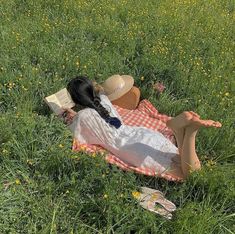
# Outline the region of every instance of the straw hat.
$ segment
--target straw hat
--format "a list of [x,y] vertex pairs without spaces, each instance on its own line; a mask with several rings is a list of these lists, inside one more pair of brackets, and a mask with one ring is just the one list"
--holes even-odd
[[109,99],[111,101],[115,100],[119,98],[128,92],[129,92],[132,87],[133,87],[134,81],[133,77],[128,75],[123,75],[115,74],[117,75],[113,75],[103,82],[101,85],[104,89],[105,93]]

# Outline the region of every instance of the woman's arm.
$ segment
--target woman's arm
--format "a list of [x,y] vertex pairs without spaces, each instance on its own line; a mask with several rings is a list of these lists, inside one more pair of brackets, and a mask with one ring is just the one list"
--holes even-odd
[[78,112],[76,112],[70,108],[63,108],[64,112],[62,114],[63,121],[66,125],[70,125],[72,123],[73,119],[77,113]]

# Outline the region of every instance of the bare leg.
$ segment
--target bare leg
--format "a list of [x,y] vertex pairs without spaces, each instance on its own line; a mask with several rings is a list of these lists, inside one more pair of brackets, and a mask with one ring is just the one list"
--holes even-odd
[[190,124],[190,121],[193,117],[192,113],[187,111],[186,111],[182,113],[174,118],[173,118],[166,123],[167,126],[173,130],[177,143],[178,150],[180,155],[182,150],[183,145],[183,141],[185,132],[185,127]]
[[185,134],[185,128],[182,128],[178,130],[174,132],[174,133],[176,140],[179,153],[181,155],[182,152],[183,142]]
[[222,126],[221,123],[213,121],[214,120],[202,120],[194,116],[191,120],[191,124],[188,125],[185,129],[185,133],[184,137],[182,150],[181,155],[181,167],[183,174],[187,177],[192,171],[199,170],[201,167],[200,161],[196,153],[195,146],[195,140],[197,132],[198,131],[200,127],[213,127],[218,128]]
[[167,122],[167,126],[171,128],[174,131],[179,149],[179,153],[181,157],[180,162],[180,166],[174,159],[172,167],[174,175],[186,177],[193,171],[200,169],[200,162],[196,153],[195,148],[195,140],[197,132],[200,127],[214,127],[218,128],[221,127],[221,124],[212,120],[201,120],[196,113],[188,112],[183,112],[183,113],[174,118]]
[[192,171],[198,170],[201,168],[200,161],[198,158],[195,148],[195,141],[198,128],[196,128],[192,125],[187,127],[186,126],[185,132],[182,150],[181,153],[181,168],[184,175],[186,178],[190,173]]

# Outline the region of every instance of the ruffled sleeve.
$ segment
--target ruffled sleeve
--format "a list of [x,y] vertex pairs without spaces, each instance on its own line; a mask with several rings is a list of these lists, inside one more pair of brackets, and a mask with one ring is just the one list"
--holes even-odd
[[76,138],[80,143],[85,144],[94,144],[104,146],[102,147],[106,148],[108,144],[110,146],[114,145],[114,136],[118,134],[118,131],[107,123],[105,121],[95,110],[88,108],[81,111],[79,111],[75,118],[73,122],[73,130],[74,138]]

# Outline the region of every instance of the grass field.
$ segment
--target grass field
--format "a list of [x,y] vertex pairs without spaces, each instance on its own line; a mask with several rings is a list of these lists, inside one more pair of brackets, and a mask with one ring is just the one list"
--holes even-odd
[[[36,1],[30,0],[0,0],[0,112],[0,233],[168,233],[234,233],[235,193],[234,183],[235,173],[234,160],[235,144],[234,126],[235,58],[235,0],[128,0],[63,0]],[[223,126],[220,130],[213,129],[203,130],[198,134],[197,149],[204,168],[198,173],[192,174],[188,180],[179,184],[156,178],[152,178],[124,172],[115,167],[111,167],[99,156],[92,157],[85,154],[71,152],[72,136],[59,120],[52,114],[43,101],[44,97],[64,87],[69,80],[79,74],[86,74],[99,82],[116,73],[131,74],[140,88],[143,96],[153,102],[159,111],[173,116],[184,110],[194,110],[204,118],[211,118],[222,122]],[[159,189],[178,206],[172,221],[168,221],[142,209],[132,196],[132,192],[138,190],[140,186],[147,186]],[[152,83],[158,81],[163,82],[167,89],[159,97],[151,88]]]

